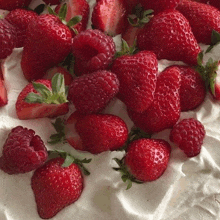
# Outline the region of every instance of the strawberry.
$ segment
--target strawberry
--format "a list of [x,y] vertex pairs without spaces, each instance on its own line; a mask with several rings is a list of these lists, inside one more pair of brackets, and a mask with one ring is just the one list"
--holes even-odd
[[198,72],[194,69],[188,66],[181,66],[179,65],[175,67],[179,68],[181,75],[180,97],[180,101],[181,111],[187,111],[192,110],[199,106],[201,104],[202,104],[205,98],[206,94],[206,87],[205,83]]
[[51,80],[55,74],[59,73],[63,75],[64,77],[65,85],[69,86],[72,82],[73,81],[73,77],[66,68],[60,66],[56,66],[52,68],[47,71],[43,78],[46,79]]
[[209,5],[190,1],[183,0],[183,2],[179,4],[177,8],[187,19],[189,22],[195,37],[199,43],[202,43],[210,45],[211,44],[211,40],[212,30],[214,30],[218,32],[220,32],[220,11],[214,7]]
[[154,13],[157,14],[160,12],[164,11],[168,9],[174,9],[176,8],[178,4],[182,2],[182,0],[157,0],[153,1],[145,0],[140,0],[140,2],[144,8],[146,10],[150,9],[154,10]]
[[211,5],[215,7],[220,10],[220,1],[218,0],[191,0],[194,1],[202,3]]
[[18,126],[13,128],[10,133],[3,147],[3,153],[0,159],[0,168],[5,172],[9,174],[13,174],[24,173],[29,172],[39,167],[46,161],[48,154],[45,146],[41,138],[37,135],[35,133],[32,129],[23,128],[22,126]]
[[95,28],[100,30],[104,32],[109,35],[114,36],[122,33],[126,27],[128,23],[127,20],[128,13],[127,12],[126,4],[125,0],[101,0],[96,3],[96,4],[93,10],[92,17],[92,24]]
[[174,126],[170,134],[170,140],[176,144],[177,144],[180,149],[183,150],[187,157],[192,157],[196,156],[200,153],[203,142],[205,135],[205,129],[201,122],[193,118],[188,118],[190,119],[184,119]]
[[4,82],[3,78],[0,77],[0,107],[4,106],[8,103],[7,92]]
[[21,65],[25,78],[29,81],[42,78],[45,74],[47,70],[56,65],[63,60],[70,53],[71,49],[71,43],[72,35],[70,30],[67,26],[63,24],[59,18],[54,15],[49,14],[45,14],[37,17],[37,19],[33,20],[28,27],[27,32],[27,39],[24,48],[22,56]]
[[178,120],[180,116],[180,98],[179,94],[180,84],[180,70],[176,67],[169,67],[162,72],[158,77],[157,82],[156,89],[153,102],[147,110],[141,113],[138,113],[128,109],[128,113],[135,125],[144,131],[150,134],[161,131],[168,128],[172,128]]
[[125,103],[128,108],[136,112],[142,112],[146,110],[150,106],[153,101],[154,94],[156,86],[156,82],[158,70],[158,62],[156,56],[153,52],[146,51],[142,51],[134,55],[125,55],[118,58],[114,61],[111,69],[117,76],[119,80],[120,84],[118,98]]
[[108,36],[100,31],[98,30],[93,30],[89,29],[87,30],[82,32],[75,37],[73,38],[72,45],[72,52],[76,59],[76,63],[78,62],[84,65],[80,65],[82,66],[75,64],[78,66],[77,70],[77,75],[82,75],[82,73],[89,73],[105,69],[108,67],[112,60],[114,56],[116,51],[114,42],[112,38],[113,37]]
[[54,216],[60,211],[67,206],[68,206],[78,200],[83,190],[83,186],[84,182],[83,177],[78,165],[74,163],[68,164],[64,164],[64,159],[59,157],[48,161],[42,166],[35,171],[31,179],[31,186],[34,193],[38,213],[41,218],[46,219],[52,218]]
[[[76,29],[78,33],[79,33],[85,30],[86,30],[86,28],[88,23],[89,13],[90,10],[88,2],[85,0],[70,0],[66,2],[67,6],[67,10],[66,19],[67,22],[71,20],[73,17],[78,16],[82,16],[82,20],[77,24],[74,27],[75,31]],[[57,6],[55,10],[58,14],[63,4],[61,4]],[[75,34],[74,35],[75,37]]]
[[217,76],[215,80],[214,93],[214,97],[216,100],[220,100],[220,74],[217,74]]
[[19,8],[27,7],[30,4],[31,0],[9,0],[11,1],[4,0],[0,0],[0,9],[7,10],[11,11],[12,10]]
[[125,143],[127,139],[128,135],[128,130],[127,126],[123,120],[117,116],[109,114],[97,114],[83,115],[76,111],[72,114],[70,116],[64,124],[58,118],[54,124],[55,129],[59,133],[51,135],[51,140],[48,142],[53,144],[63,140],[66,138],[67,142],[73,147],[78,150],[87,151],[93,154],[97,154],[102,152],[111,150],[112,151],[116,150],[122,147]]
[[72,102],[77,110],[82,114],[97,113],[103,110],[111,100],[115,97],[119,90],[119,82],[117,76],[113,73],[109,71],[101,70],[90,74],[84,75],[73,80],[69,88],[68,100]]
[[37,19],[37,15],[38,16],[35,12],[26,10],[24,9],[16,9],[12,11],[4,18],[15,27],[17,38],[17,42],[15,47],[23,47],[26,39],[26,33],[28,25],[35,19]]
[[26,119],[30,119],[46,117],[56,117],[67,113],[69,109],[66,94],[64,82],[64,77],[60,74],[58,74],[53,77],[52,81],[44,79],[35,81],[37,82],[30,83],[22,90],[17,99],[16,106],[16,111],[18,118],[22,120]]
[[13,49],[14,49],[17,42],[16,35],[16,31],[14,27],[6,20],[5,19],[1,19],[0,22],[0,59],[4,59],[12,53]]
[[143,138],[134,141],[129,145],[125,156],[120,160],[115,158],[115,160],[119,166],[119,168],[113,168],[113,169],[122,173],[122,179],[125,183],[127,180],[128,184],[127,189],[128,189],[132,186],[132,182],[140,183],[145,182],[153,181],[157,179],[164,173],[167,168],[169,160],[171,148],[168,142],[158,139],[149,139]]
[[143,29],[138,35],[137,42],[139,49],[144,50],[152,50],[156,54],[158,59],[167,59],[171,60],[182,61],[190,65],[197,65],[197,56],[201,50],[193,34],[189,23],[185,17],[179,12],[175,10],[167,10],[160,13],[153,17],[149,23]]

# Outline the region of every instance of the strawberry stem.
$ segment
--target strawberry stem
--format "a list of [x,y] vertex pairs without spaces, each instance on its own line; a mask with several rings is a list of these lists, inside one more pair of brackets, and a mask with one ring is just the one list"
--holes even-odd
[[51,151],[48,151],[49,156],[53,155],[53,159],[55,154],[55,156],[57,155],[65,159],[63,165],[62,163],[62,167],[68,167],[73,163],[77,164],[81,169],[85,175],[90,175],[90,173],[88,169],[84,166],[84,163],[90,163],[92,159],[89,159],[85,158],[81,160],[77,158],[76,158],[72,155],[62,150],[55,150]]

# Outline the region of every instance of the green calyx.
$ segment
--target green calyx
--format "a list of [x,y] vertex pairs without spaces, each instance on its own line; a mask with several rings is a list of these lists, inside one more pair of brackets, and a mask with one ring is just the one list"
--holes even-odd
[[142,6],[139,4],[135,7],[134,12],[135,13],[128,16],[128,20],[130,24],[131,25],[135,27],[139,27],[141,28],[150,21],[150,20],[153,16],[153,12],[155,12],[151,9],[147,10],[144,10]]
[[58,14],[49,6],[47,6],[47,11],[48,9],[49,14],[55,15],[55,16],[59,17],[63,24],[64,24],[70,28],[76,33],[74,34],[78,34],[78,31],[75,29],[73,27],[80,22],[81,22],[82,18],[82,16],[80,15],[78,15],[72,18],[67,22],[65,19],[66,19],[67,11],[67,5],[65,2],[61,7]]
[[60,119],[62,118],[57,118],[55,122],[56,123],[52,123],[53,127],[54,127],[57,133],[53,134],[50,137],[50,141],[49,139],[48,143],[53,145],[54,144],[61,143],[59,142],[63,143],[66,143],[65,133],[65,129],[64,120]]
[[56,104],[62,104],[68,102],[67,97],[67,89],[65,86],[64,77],[62,74],[58,73],[52,78],[51,82],[52,86],[52,90],[51,90],[43,84],[35,82],[32,83],[34,88],[37,92],[37,93],[30,92],[26,97],[25,100],[27,103],[37,103]]
[[198,65],[196,66],[196,70],[201,76],[205,83],[207,91],[210,88],[212,94],[215,96],[215,82],[217,74],[218,66],[218,61],[214,61],[211,57],[204,65],[203,62],[204,53],[203,51],[198,54],[197,61]]
[[54,150],[52,151],[48,151],[49,157],[53,158],[59,156],[65,159],[63,165],[62,163],[62,167],[68,167],[73,163],[77,164],[81,169],[85,175],[90,175],[90,173],[87,168],[85,168],[84,164],[86,164],[90,163],[92,159],[89,159],[85,158],[81,160],[77,158],[76,158],[72,155],[62,150]]
[[112,168],[116,171],[119,171],[121,173],[121,177],[122,181],[126,183],[127,181],[127,186],[126,190],[130,189],[132,187],[132,183],[134,182],[140,184],[144,183],[143,182],[143,181],[138,180],[131,174],[130,173],[127,168],[124,162],[124,157],[120,160],[117,158],[113,158],[119,167],[114,167]]
[[213,48],[215,46],[219,44],[220,42],[220,33],[216,32],[218,31],[213,30],[212,32],[211,39],[211,43],[209,47],[207,49],[205,53],[206,53],[210,52]]
[[127,42],[123,39],[122,38],[121,50],[116,52],[115,57],[116,58],[120,57],[124,55],[132,55],[138,52],[138,50],[136,44],[136,40],[135,40],[133,45],[130,47],[128,46]]
[[151,135],[145,132],[139,128],[135,127],[133,127],[130,132],[128,136],[127,140],[123,147],[118,150],[121,151],[125,151],[123,150],[127,151],[128,146],[134,141],[142,138],[149,138],[147,139],[151,138]]

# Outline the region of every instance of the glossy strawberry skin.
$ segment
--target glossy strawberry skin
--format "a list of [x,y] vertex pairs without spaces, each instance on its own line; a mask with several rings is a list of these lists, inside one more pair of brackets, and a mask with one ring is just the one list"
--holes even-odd
[[174,126],[170,134],[170,140],[176,144],[182,150],[183,150],[187,157],[192,157],[196,156],[200,153],[203,142],[205,135],[205,129],[201,122],[193,118],[188,118],[190,119],[184,119]]
[[29,172],[39,167],[46,161],[47,157],[47,151],[45,146],[43,142],[39,136],[34,134],[36,133],[31,129],[23,128],[22,126],[18,126],[13,128],[10,133],[3,147],[3,153],[0,159],[0,168],[5,172],[9,174],[13,174],[24,173]]
[[157,179],[163,174],[166,169],[168,165],[170,154],[171,148],[167,141],[156,139],[140,139],[135,141],[134,141],[129,145],[125,158],[125,164],[132,175],[137,179],[141,181],[153,181]]
[[156,15],[152,19],[138,35],[137,39],[137,43],[140,50],[150,50],[154,52],[159,60],[161,59],[165,59],[177,61],[182,61],[190,65],[197,65],[197,56],[201,50],[193,34],[189,23],[185,17],[179,12],[175,10],[166,10]]
[[214,30],[218,32],[220,32],[220,11],[214,7],[209,5],[190,1],[183,0],[183,1],[177,8],[187,19],[189,21],[190,25],[192,28],[193,33],[198,42],[199,43],[203,43],[209,45],[211,44],[211,40],[212,30]]
[[0,21],[0,59],[4,59],[12,53],[13,49],[14,49],[17,42],[16,35],[16,31],[15,29],[7,20],[3,19],[1,20]]
[[[77,24],[72,27],[78,31],[78,33],[79,33],[85,30],[86,30],[87,24],[88,24],[89,14],[90,10],[88,2],[85,0],[70,0],[68,1],[67,2],[67,11],[66,20],[67,22],[72,18],[79,15],[82,16],[82,20]],[[55,8],[55,12],[59,13],[60,7],[61,9],[62,4],[60,4]],[[73,32],[72,31],[73,36],[73,38],[76,34]]]
[[192,68],[188,66],[182,66],[178,65],[180,66],[175,66],[179,68],[181,75],[180,97],[180,101],[181,111],[187,111],[192,110],[196,108],[203,103],[204,100],[206,95],[206,90],[205,83],[198,72]]
[[15,27],[16,31],[17,40],[16,47],[23,47],[26,39],[26,34],[27,28],[30,22],[32,22],[33,19],[37,19],[37,15],[38,16],[34,11],[30,11],[23,9],[16,9],[12,11],[4,18]]
[[27,7],[30,4],[31,0],[9,0],[11,1],[4,0],[0,0],[0,9],[7,10],[11,11],[12,10],[19,8]]
[[180,72],[178,68],[174,67],[171,67],[164,70],[158,77],[157,82],[156,89],[153,102],[147,110],[142,113],[135,112],[128,109],[128,113],[131,119],[137,127],[150,134],[158,132],[168,128],[172,128],[178,120],[180,116],[180,98],[179,94],[180,84]]
[[124,145],[127,139],[128,135],[128,131],[127,127],[125,123],[122,119],[117,116],[108,114],[92,114],[84,116],[80,115],[79,113],[75,112],[70,117],[68,120],[68,127],[72,130],[68,131],[66,129],[66,133],[69,132],[67,140],[74,148],[80,150],[89,152],[93,154],[98,154],[105,151],[109,151],[109,150],[113,151],[118,149]]
[[92,17],[92,24],[95,28],[100,30],[111,36],[114,36],[122,33],[128,24],[127,17],[127,12],[126,1],[124,0],[101,0],[96,3],[96,4],[93,10]]
[[158,71],[158,62],[156,56],[153,52],[146,51],[142,51],[134,55],[125,55],[114,60],[111,70],[116,74],[119,80],[120,84],[118,98],[125,103],[126,106],[130,109],[137,112],[142,112],[146,110],[150,105],[153,101],[154,94],[156,87],[156,83]]
[[100,31],[98,30],[92,30],[88,29],[88,30],[82,32],[75,37],[73,38],[72,47],[72,51],[76,59],[76,62],[80,61],[82,65],[83,62],[83,65],[80,70],[80,66],[78,66],[78,75],[82,75],[82,73],[89,73],[94,72],[100,70],[106,69],[112,60],[116,52],[115,45],[112,38],[111,37],[106,35]]
[[164,11],[168,9],[175,9],[180,2],[182,2],[182,0],[160,0],[154,1],[140,0],[140,2],[144,8],[146,10],[150,9],[154,10],[154,14],[158,14],[160,12]]
[[103,110],[111,100],[115,97],[119,90],[119,82],[117,76],[113,73],[109,71],[101,70],[90,74],[84,75],[73,80],[69,88],[68,96],[68,100],[72,102],[77,110],[81,113],[84,114],[97,113]]
[[[24,100],[27,96],[28,94],[32,92],[37,93],[32,84],[33,83],[29,83],[21,92],[18,97],[16,104],[16,113],[19,119],[23,120],[47,117],[53,118],[62,115],[66,114],[69,110],[68,103],[58,104],[35,103],[28,103]],[[51,91],[51,81],[49,80],[37,80],[36,82],[44,85],[50,89]]]
[[62,167],[64,160],[63,158],[55,158],[50,160],[41,167],[36,170],[33,175],[31,179],[31,186],[35,196],[35,200],[37,205],[37,209],[40,217],[44,219],[48,219],[51,218],[64,208],[78,200],[82,192],[83,188],[83,178],[81,172],[79,168],[76,164],[72,164],[68,167]]
[[70,53],[71,49],[71,41],[72,37],[71,32],[68,27],[63,24],[58,17],[48,14],[38,16],[28,27],[27,32],[27,39],[24,48],[22,56],[21,65],[25,78],[30,81],[42,78],[45,74],[48,69],[56,65],[60,62],[63,61],[66,56]]

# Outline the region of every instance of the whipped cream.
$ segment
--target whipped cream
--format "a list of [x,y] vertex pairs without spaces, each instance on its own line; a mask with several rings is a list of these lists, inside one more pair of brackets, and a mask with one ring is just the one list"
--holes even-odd
[[[220,218],[220,106],[220,102],[215,101],[208,93],[203,104],[193,111],[182,113],[180,119],[192,117],[201,121],[205,127],[206,131],[206,135],[201,152],[198,156],[190,159],[185,156],[183,152],[176,147],[171,143],[172,151],[168,167],[164,174],[156,181],[142,184],[133,184],[132,189],[126,190],[126,185],[122,181],[119,172],[115,172],[112,168],[117,166],[113,159],[114,157],[122,158],[125,152],[104,152],[98,155],[94,155],[87,153],[77,151],[67,144],[59,144],[52,146],[46,142],[55,131],[51,124],[51,120],[47,118],[28,120],[19,120],[16,115],[15,108],[15,104],[18,96],[21,91],[28,82],[24,77],[21,70],[20,63],[22,52],[22,48],[14,50],[10,57],[5,60],[4,66],[4,74],[9,100],[8,105],[0,109],[0,157],[2,147],[11,129],[16,126],[20,125],[35,130],[36,134],[40,135],[45,144],[48,149],[62,149],[80,158],[92,158],[92,162],[86,166],[90,170],[91,175],[85,178],[84,190],[80,198],[73,204],[60,211],[52,220],[82,220],[86,219],[95,220],[192,220],[198,219],[215,220]],[[41,220],[37,212],[35,200],[30,183],[33,172],[16,175],[9,175],[0,170],[0,220]],[[117,115],[123,119],[127,124],[130,129],[133,125],[127,114],[125,105],[119,100],[115,99],[110,103],[105,112]],[[210,57],[216,60],[220,60],[220,45],[213,49],[210,53],[205,56],[205,61]],[[170,65],[183,63],[164,60],[159,60],[159,72]],[[169,141],[169,136],[170,128],[152,136],[155,138],[161,138]],[[120,37],[113,38],[120,49]],[[40,1],[36,0],[31,3],[34,8]],[[95,0],[88,1],[92,9],[94,5]],[[205,45],[201,45],[202,49],[208,48]]]

